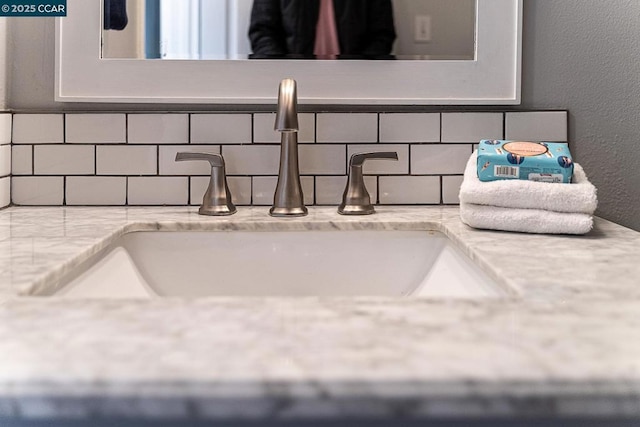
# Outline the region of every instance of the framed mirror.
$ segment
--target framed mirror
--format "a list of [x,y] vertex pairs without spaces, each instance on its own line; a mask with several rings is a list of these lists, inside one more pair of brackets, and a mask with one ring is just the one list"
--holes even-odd
[[103,0],[102,58],[115,59],[165,59],[218,60],[272,58],[279,55],[283,59],[341,59],[456,60],[475,60],[475,18],[476,0],[335,0],[334,9],[338,45],[336,58],[314,55],[314,45],[320,8],[320,0]]
[[[208,59],[195,61],[188,59],[141,59],[103,54],[104,34],[103,0],[68,0],[68,17],[58,18],[56,26],[56,101],[65,102],[203,103],[214,104],[273,104],[279,81],[287,77],[297,79],[300,104],[394,105],[480,105],[519,104],[520,98],[522,0],[475,0],[474,22],[475,52],[465,58],[448,58],[444,54],[434,60],[399,57],[375,60],[343,59],[322,61],[302,59]],[[397,33],[407,30],[399,27]]]

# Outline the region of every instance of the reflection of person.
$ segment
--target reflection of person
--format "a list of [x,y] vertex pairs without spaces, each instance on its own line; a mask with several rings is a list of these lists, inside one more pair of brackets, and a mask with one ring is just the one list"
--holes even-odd
[[124,30],[127,25],[128,21],[126,5],[126,0],[104,0],[103,9],[104,7],[104,23],[103,28],[106,30]]
[[328,58],[356,56],[371,57],[383,57],[389,55],[396,36],[393,21],[393,11],[391,0],[254,0],[249,31],[250,38],[254,57],[281,57],[288,56],[299,57],[312,56]]

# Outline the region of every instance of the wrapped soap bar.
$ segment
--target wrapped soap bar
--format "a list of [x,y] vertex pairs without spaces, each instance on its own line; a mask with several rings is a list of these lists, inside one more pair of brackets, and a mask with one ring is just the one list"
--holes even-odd
[[570,183],[573,173],[573,161],[567,143],[537,142],[495,140],[482,140],[478,146],[477,167],[479,180],[485,182],[490,181],[514,179],[554,183]]

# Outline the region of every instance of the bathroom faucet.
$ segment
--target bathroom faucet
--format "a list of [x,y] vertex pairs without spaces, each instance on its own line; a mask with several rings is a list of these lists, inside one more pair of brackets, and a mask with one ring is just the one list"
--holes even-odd
[[224,159],[221,155],[210,153],[186,152],[178,152],[174,161],[209,161],[211,169],[210,181],[198,213],[202,215],[221,216],[231,215],[236,212],[236,208],[232,201],[232,197],[228,187],[226,176]]
[[352,155],[349,162],[349,172],[347,184],[343,194],[343,199],[338,209],[338,213],[342,215],[369,215],[375,213],[374,205],[371,202],[370,195],[366,188],[363,173],[363,166],[366,160],[398,160],[397,152],[375,152],[371,153],[361,153]]
[[298,135],[297,96],[296,81],[292,79],[285,79],[280,82],[276,117],[274,130],[281,132],[281,144],[279,174],[273,205],[269,212],[271,216],[281,217],[286,216],[305,216],[308,212],[304,204],[299,172],[298,155]]

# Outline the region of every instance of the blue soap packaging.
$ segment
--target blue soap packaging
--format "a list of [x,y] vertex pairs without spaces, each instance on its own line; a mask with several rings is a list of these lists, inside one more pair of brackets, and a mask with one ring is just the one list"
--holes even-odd
[[482,140],[478,146],[477,166],[478,178],[484,182],[500,180],[510,180],[514,179],[553,183],[570,183],[573,173],[573,161],[567,143],[535,142],[496,140]]

